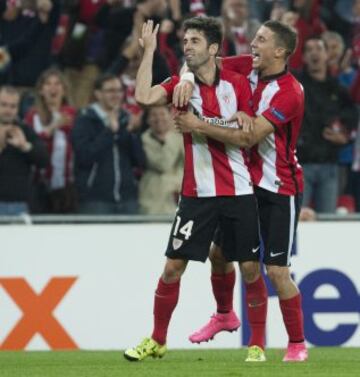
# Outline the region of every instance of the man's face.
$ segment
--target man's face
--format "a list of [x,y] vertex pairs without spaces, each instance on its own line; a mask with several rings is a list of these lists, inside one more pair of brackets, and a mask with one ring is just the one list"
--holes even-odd
[[274,32],[270,29],[262,25],[257,32],[251,44],[251,50],[253,57],[253,68],[261,71],[268,68],[274,61],[275,57],[275,51],[280,47],[276,45],[276,41]]
[[232,20],[238,21],[242,21],[246,19],[248,16],[248,11],[247,0],[228,0],[225,5],[226,6],[226,10],[228,17]]
[[121,83],[119,79],[114,78],[103,83],[103,87],[95,92],[97,99],[103,108],[108,111],[115,110],[119,108],[123,99],[123,88]]
[[17,119],[19,104],[20,96],[16,93],[9,93],[5,91],[0,91],[0,123],[3,124],[12,124]]
[[327,49],[328,59],[332,61],[334,60],[336,61],[340,61],[344,51],[344,47],[340,40],[336,38],[332,37],[325,37],[324,40],[327,46]]
[[188,29],[184,35],[183,44],[184,53],[186,62],[190,70],[195,70],[209,61],[210,57],[209,47],[206,39],[202,32],[194,29]]
[[316,71],[322,69],[327,66],[328,55],[326,49],[324,42],[322,40],[314,39],[309,39],[305,44],[303,56],[303,59],[309,71]]
[[147,118],[147,122],[149,126],[153,131],[156,134],[163,134],[169,131],[170,130],[171,122],[171,116],[169,111],[167,107],[165,106],[161,106],[157,107],[157,106],[149,109],[148,117]]

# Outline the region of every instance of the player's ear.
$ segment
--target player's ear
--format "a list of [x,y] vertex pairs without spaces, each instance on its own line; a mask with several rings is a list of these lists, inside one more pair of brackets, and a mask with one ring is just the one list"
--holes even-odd
[[219,51],[219,45],[216,43],[212,43],[214,44],[210,44],[209,48],[209,52],[211,56],[217,56],[217,55]]
[[285,58],[286,56],[287,51],[286,50],[284,47],[277,47],[274,52],[275,52],[275,57],[278,58]]

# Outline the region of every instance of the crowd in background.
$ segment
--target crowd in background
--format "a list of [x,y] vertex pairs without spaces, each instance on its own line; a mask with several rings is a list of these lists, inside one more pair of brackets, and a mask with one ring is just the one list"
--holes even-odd
[[306,102],[304,120],[298,146],[298,158],[304,169],[305,181],[304,208],[314,208],[316,213],[360,212],[360,128],[359,115],[360,95],[360,0],[216,0],[0,0],[0,175],[0,214],[39,213],[130,214],[171,214],[175,210],[182,179],[183,149],[181,136],[173,131],[171,109],[165,106],[143,110],[134,99],[135,79],[142,52],[138,42],[143,22],[150,18],[161,25],[153,69],[153,85],[178,72],[183,63],[181,23],[185,18],[196,15],[221,16],[224,26],[223,56],[249,53],[251,41],[261,23],[268,19],[275,19],[291,25],[298,31],[299,43],[296,51],[289,61],[289,66],[304,87]]

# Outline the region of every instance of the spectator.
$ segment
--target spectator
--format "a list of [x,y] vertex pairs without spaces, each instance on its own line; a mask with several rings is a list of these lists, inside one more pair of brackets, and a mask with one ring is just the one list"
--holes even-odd
[[173,132],[172,127],[172,119],[169,109],[165,106],[151,107],[146,113],[145,117],[146,123],[150,128],[142,135],[142,140],[146,157],[146,169],[140,181],[139,194],[140,207],[142,212],[148,214],[172,214],[175,212],[178,194],[181,186],[184,154],[182,138],[179,134]]
[[[141,126],[142,112],[142,108],[136,103],[135,96],[135,82],[136,76],[142,57],[142,52],[139,48],[139,44],[138,40],[140,36],[136,34],[136,29],[135,29],[131,38],[127,40],[121,52],[118,57],[114,62],[109,71],[114,74],[119,76],[124,88],[124,108],[130,113],[129,130],[136,130]],[[153,84],[158,84],[170,76],[170,73],[165,60],[157,51],[154,58],[153,79]]]
[[360,212],[360,122],[359,122],[357,131],[357,135],[354,147],[354,156],[352,168],[352,190],[354,197],[355,204],[355,208],[356,212]]
[[332,31],[325,31],[321,36],[325,43],[327,47],[328,55],[328,67],[330,75],[338,79],[341,84],[347,87],[349,87],[355,78],[356,70],[352,66],[352,49],[345,49],[345,45],[344,41],[342,37],[339,33]]
[[251,18],[252,17],[253,17],[257,19],[260,23],[262,23],[271,18],[271,14],[274,10],[274,8],[278,8],[287,9],[289,4],[289,0],[252,0],[249,2]]
[[38,81],[36,87],[36,101],[35,105],[27,114],[25,120],[43,140],[47,147],[50,157],[50,163],[47,168],[37,173],[38,183],[38,211],[48,213],[70,213],[75,211],[75,194],[73,184],[73,155],[72,146],[70,140],[70,133],[73,127],[75,112],[75,108],[70,105],[67,85],[61,72],[56,69],[50,69],[42,73]]
[[298,34],[298,43],[295,51],[290,58],[289,63],[289,68],[296,71],[302,70],[303,64],[303,58],[302,54],[305,41],[312,36],[319,35],[326,30],[325,24],[320,20],[320,4],[319,0],[291,0],[288,8],[279,4],[275,4],[272,11],[271,18],[275,20],[278,20],[296,29]]
[[153,19],[155,23],[159,23],[164,16],[167,10],[167,4],[165,0],[138,0],[135,7],[124,8],[119,5],[119,0],[107,0],[107,3],[103,5],[97,13],[96,20],[98,27],[104,30],[104,51],[103,58],[101,62],[101,67],[104,69],[108,69],[117,56],[118,52],[127,38],[132,34],[134,29],[137,29],[139,34],[142,25],[145,20],[149,18]]
[[62,11],[63,28],[67,28],[63,44],[59,49],[57,59],[64,69],[65,74],[70,86],[71,94],[76,108],[81,108],[86,106],[90,103],[94,82],[100,71],[99,65],[103,54],[103,30],[96,25],[95,18],[98,11],[106,2],[106,0],[64,0],[65,5]]
[[[11,66],[11,83],[16,86],[29,88],[34,86],[41,72],[49,67],[52,62],[51,48],[52,40],[54,36],[59,19],[60,11],[60,0],[37,0],[32,23],[36,23],[36,17],[42,25],[41,28],[41,33],[38,34],[36,39],[32,40],[31,47],[26,54],[23,55],[21,59],[15,60]],[[14,33],[21,31],[23,33],[27,33],[27,27],[25,23],[20,23],[21,19],[19,19],[19,22],[14,21],[16,29],[12,28],[7,32]],[[24,14],[31,14],[32,8]]]
[[[338,80],[341,85],[349,89],[355,80],[357,71],[352,64],[352,51],[349,47],[345,52],[345,44],[343,38],[339,33],[331,31],[325,31],[321,36],[327,46],[328,54],[328,66],[329,74]],[[349,142],[344,146],[340,148],[338,157],[340,178],[339,181],[339,190],[338,207],[348,208],[349,212],[352,210],[351,206],[347,204],[347,202],[351,203],[352,185],[352,179],[351,168],[353,161],[353,154],[354,141],[356,134],[356,130],[354,129],[349,136]],[[339,208],[337,210],[339,213]]]
[[[184,63],[183,44],[184,32],[182,22],[174,22],[168,19],[164,19],[161,23],[159,31],[159,51],[165,58],[169,68],[171,75],[177,75],[181,68]],[[156,50],[154,58],[156,60]],[[185,20],[186,16],[182,19]]]
[[72,135],[75,158],[75,180],[79,196],[79,209],[80,213],[97,214],[133,214],[138,212],[138,194],[136,177],[133,170],[143,168],[145,159],[140,138],[127,130],[130,115],[122,109],[123,89],[121,82],[114,74],[104,74],[95,81],[95,94],[96,102],[83,110],[76,120]]
[[339,147],[347,143],[349,131],[357,125],[357,110],[345,89],[341,87],[335,79],[328,75],[327,66],[328,57],[325,42],[319,38],[310,38],[304,44],[304,61],[306,66],[299,79],[305,90],[305,115],[297,149],[300,162],[303,166],[305,183],[303,205],[308,208],[313,202],[316,213],[335,213],[338,192],[338,174],[337,157]]
[[302,207],[299,216],[299,221],[306,222],[312,221],[316,221],[316,213],[312,208],[308,207]]
[[260,22],[257,20],[249,17],[248,0],[223,0],[222,12],[225,28],[225,37],[223,49],[223,55],[237,55],[250,53],[250,43],[253,39],[257,30],[260,26]]
[[18,117],[19,102],[20,96],[16,89],[4,85],[0,90],[0,179],[1,183],[0,188],[0,214],[5,215],[16,215],[29,212],[29,205],[31,194],[31,189],[32,167],[45,168],[48,162],[48,158],[45,146],[32,129],[19,122]]
[[43,19],[36,17],[34,12],[24,12],[21,2],[11,1],[0,1],[0,59],[1,63],[0,74],[0,84],[5,84],[10,82],[13,74],[14,65],[26,57],[36,41],[45,30],[46,26]]

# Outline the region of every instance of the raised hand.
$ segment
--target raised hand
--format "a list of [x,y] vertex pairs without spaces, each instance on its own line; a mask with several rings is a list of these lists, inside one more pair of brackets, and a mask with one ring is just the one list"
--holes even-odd
[[156,49],[157,43],[157,35],[159,28],[159,24],[157,24],[154,29],[154,24],[152,20],[149,20],[143,24],[142,28],[141,37],[139,40],[140,45],[146,50],[153,51],[157,50]]
[[18,126],[14,126],[9,129],[7,143],[12,146],[23,151],[25,151],[29,149],[29,143],[26,138],[24,133],[21,128],[17,127]]

